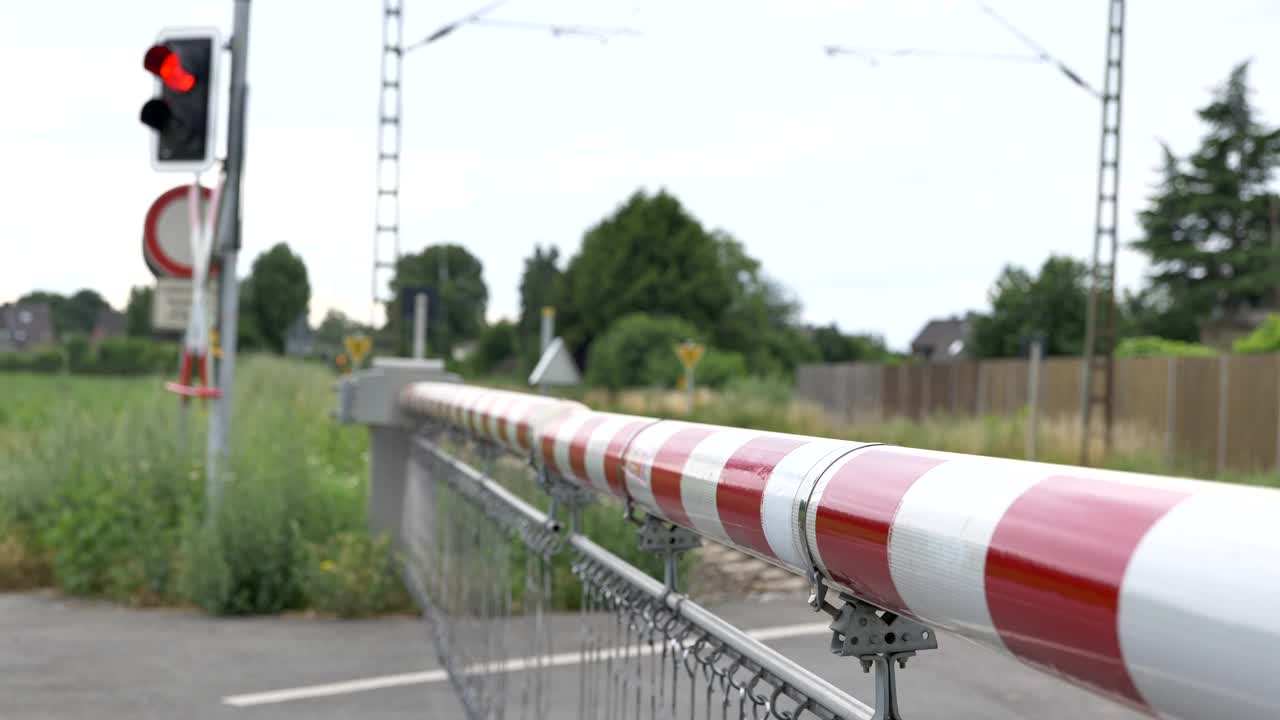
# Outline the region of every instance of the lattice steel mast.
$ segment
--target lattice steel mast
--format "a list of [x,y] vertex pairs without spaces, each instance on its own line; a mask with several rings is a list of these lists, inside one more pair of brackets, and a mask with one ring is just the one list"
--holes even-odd
[[1096,409],[1101,411],[1103,451],[1111,450],[1114,413],[1114,353],[1116,342],[1115,272],[1118,243],[1117,231],[1121,109],[1123,65],[1124,0],[1111,0],[1109,6],[1105,74],[1102,98],[1102,118],[1093,251],[1092,257],[1090,290],[1087,309],[1082,388],[1082,419],[1081,464],[1088,464],[1095,437]]
[[371,287],[372,295],[370,323],[376,323],[377,308],[380,300],[379,283],[383,271],[393,271],[401,255],[400,232],[400,177],[402,122],[402,65],[404,53],[403,36],[403,0],[384,0],[382,58],[379,100],[377,182]]

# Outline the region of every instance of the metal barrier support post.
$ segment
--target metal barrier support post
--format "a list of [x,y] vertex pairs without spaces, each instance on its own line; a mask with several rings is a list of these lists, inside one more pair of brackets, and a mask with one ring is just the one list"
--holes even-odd
[[825,612],[833,618],[829,626],[832,631],[830,647],[832,654],[842,657],[857,657],[865,674],[874,667],[876,695],[874,713],[871,720],[902,720],[896,697],[896,669],[905,669],[907,660],[921,650],[937,648],[936,634],[926,625],[875,606],[844,593],[838,597],[843,602],[839,608],[825,600],[827,588],[820,574],[815,579],[815,590],[809,601],[815,610]]
[[548,515],[553,519],[557,517],[558,507],[563,507],[569,512],[569,530],[571,534],[581,533],[581,510],[594,501],[593,493],[587,489],[568,481],[540,466],[537,470],[537,484],[551,499]]
[[640,526],[639,535],[639,545],[641,550],[657,553],[662,557],[664,564],[664,584],[668,592],[677,592],[678,563],[680,555],[701,545],[701,538],[691,531],[677,525],[667,523],[653,516],[647,516]]

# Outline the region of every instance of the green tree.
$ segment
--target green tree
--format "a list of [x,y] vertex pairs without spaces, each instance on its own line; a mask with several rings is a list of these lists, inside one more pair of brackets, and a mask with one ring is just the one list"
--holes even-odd
[[494,373],[513,369],[512,364],[517,358],[517,349],[519,344],[516,325],[504,319],[485,328],[480,335],[474,351],[468,358],[469,369],[474,373],[481,375],[490,375]]
[[137,286],[131,287],[125,312],[126,316],[126,332],[129,337],[145,337],[150,335],[152,331],[152,309],[154,290],[149,286]]
[[336,354],[344,350],[344,338],[349,335],[362,334],[371,334],[371,328],[367,325],[358,322],[341,311],[329,308],[315,332],[315,340],[317,349],[322,352]]
[[859,362],[887,362],[893,355],[888,349],[883,336],[868,334],[844,334],[834,322],[829,325],[815,328],[812,333],[812,338],[820,357],[821,362],[828,363]]
[[249,276],[241,287],[241,314],[238,338],[245,338],[250,344],[257,338],[269,349],[277,353],[283,353],[286,333],[290,325],[307,311],[310,298],[310,288],[306,267],[301,257],[293,253],[286,243],[279,243],[254,259]]
[[1181,297],[1175,298],[1167,285],[1147,286],[1137,291],[1125,291],[1121,304],[1122,335],[1129,337],[1157,337],[1178,341],[1195,343],[1199,336],[1199,316],[1192,306]]
[[524,260],[524,268],[520,283],[521,311],[517,331],[522,364],[530,368],[535,364],[540,352],[541,312],[542,307],[555,304],[558,287],[563,274],[559,266],[559,249],[549,245],[545,250],[539,246],[535,246],[533,254]]
[[625,315],[638,312],[682,318],[699,330],[715,328],[735,299],[737,289],[721,261],[719,243],[681,205],[677,199],[663,190],[652,196],[638,191],[606,218],[586,232],[580,251],[570,260],[564,273],[558,323],[561,335],[581,360],[591,343]]
[[1261,125],[1249,100],[1248,62],[1234,67],[1226,83],[1215,91],[1211,102],[1197,112],[1207,129],[1198,149],[1182,160],[1166,146],[1162,179],[1139,218],[1144,236],[1132,245],[1149,257],[1151,267],[1150,282],[1165,294],[1157,313],[1173,315],[1169,330],[1175,338],[1191,340],[1188,317],[1197,323],[1213,312],[1232,313],[1272,302],[1270,295],[1280,281],[1280,253],[1274,244],[1270,213],[1275,196],[1268,192],[1272,172],[1280,158],[1280,131]]
[[722,230],[708,231],[666,190],[650,195],[640,190],[585,234],[580,251],[570,259],[561,281],[558,299],[560,333],[581,362],[595,339],[611,329],[614,323],[633,313],[681,318],[701,333],[713,347],[743,355],[749,371],[756,374],[790,373],[796,363],[818,358],[814,343],[796,329],[800,306],[791,293],[763,272],[759,261],[747,255],[741,242]]
[[1025,342],[1035,333],[1043,334],[1045,342],[1045,353],[1051,355],[1069,355],[1082,353],[1086,313],[1088,269],[1085,263],[1065,256],[1050,256],[1042,266],[1037,277],[1022,268],[1007,265],[988,294],[992,307],[990,313],[976,316],[973,328],[973,351],[977,357],[1008,357],[1020,355]]
[[[394,296],[399,298],[402,290],[414,288],[435,288],[436,299],[428,310],[428,346],[440,356],[451,357],[453,348],[458,343],[477,338],[483,329],[488,293],[483,278],[483,264],[461,245],[439,244],[430,246],[418,253],[405,255],[398,261],[391,286]],[[411,342],[409,324],[405,320],[400,308],[396,307],[388,315],[388,328],[393,336],[399,339],[401,353],[407,353]]]
[[756,374],[790,374],[798,363],[816,361],[819,357],[816,346],[797,329],[801,305],[786,288],[763,272],[760,262],[747,254],[742,244],[726,231],[716,230],[711,233],[715,243],[722,272],[733,291],[731,300],[714,326],[707,329],[715,346],[740,352],[746,357],[748,368]]

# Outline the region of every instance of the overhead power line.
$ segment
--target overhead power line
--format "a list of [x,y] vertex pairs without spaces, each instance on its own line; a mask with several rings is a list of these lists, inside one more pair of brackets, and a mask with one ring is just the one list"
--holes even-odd
[[602,27],[578,25],[554,24],[487,18],[476,18],[468,22],[475,25],[514,29],[535,29],[548,30],[553,36],[571,35],[593,37],[605,42],[612,37],[623,36],[637,36],[641,34],[638,30],[622,27]]
[[877,48],[843,45],[828,45],[823,49],[828,56],[847,55],[858,57],[873,67],[878,67],[881,59],[908,57],[965,60],[1048,64],[1058,69],[1069,81],[1092,95],[1095,99],[1102,100],[1103,94],[1089,83],[1077,72],[1056,56],[1002,16],[982,0],[976,0],[978,7],[1031,50],[1033,54],[1027,54],[906,47],[902,48]]
[[1037,55],[1006,53],[991,53],[978,51],[946,50],[919,48],[898,48],[892,49],[842,45],[827,45],[824,50],[828,56],[843,55],[852,55],[861,57],[866,60],[873,66],[878,66],[879,58],[908,57],[945,58],[967,60],[1005,61],[1027,63],[1040,63],[1044,60]]
[[417,48],[434,42],[450,34],[463,25],[477,21],[484,15],[506,4],[509,0],[497,0],[459,19],[443,25],[432,33],[421,39],[405,46],[402,52],[406,53]]
[[500,19],[487,17],[489,13],[505,4],[509,0],[497,0],[459,19],[444,25],[422,39],[405,46],[404,52],[408,52],[441,39],[465,25],[470,25],[519,30],[536,30],[547,31],[556,37],[567,36],[591,37],[606,43],[610,38],[624,35],[637,36],[641,33],[631,28],[615,27],[601,27],[571,24],[553,23]]
[[1024,45],[1033,50],[1043,62],[1053,65],[1073,83],[1085,90],[1099,100],[1103,99],[1103,94],[1085,80],[1076,72],[1038,43],[998,13],[982,0],[976,0],[979,7],[995,21],[1021,41]]

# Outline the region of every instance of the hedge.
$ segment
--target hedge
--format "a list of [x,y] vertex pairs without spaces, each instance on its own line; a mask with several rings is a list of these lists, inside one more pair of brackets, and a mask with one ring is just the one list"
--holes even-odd
[[67,338],[60,348],[45,348],[27,351],[0,353],[0,371],[41,373],[50,374],[66,371],[76,374],[115,375],[138,375],[173,372],[177,370],[179,355],[178,344],[133,337],[107,338],[95,344],[83,336],[74,335]]

